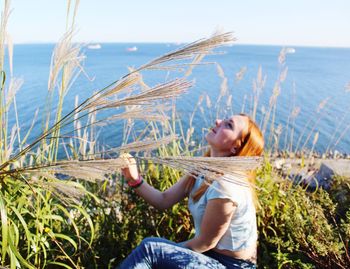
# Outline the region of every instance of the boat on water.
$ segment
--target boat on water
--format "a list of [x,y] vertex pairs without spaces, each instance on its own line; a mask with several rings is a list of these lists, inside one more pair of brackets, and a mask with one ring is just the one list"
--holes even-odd
[[134,52],[138,50],[139,49],[135,46],[131,47],[128,47],[127,50],[129,52]]
[[297,51],[293,48],[288,48],[287,47],[286,52],[292,54],[296,52]]
[[90,49],[101,49],[101,45],[99,44],[91,44],[87,46],[89,50]]

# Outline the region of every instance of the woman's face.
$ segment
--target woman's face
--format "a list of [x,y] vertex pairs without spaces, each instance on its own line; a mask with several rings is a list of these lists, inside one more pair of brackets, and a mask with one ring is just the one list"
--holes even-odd
[[237,141],[241,139],[243,132],[247,133],[248,129],[248,117],[240,115],[235,115],[230,118],[222,120],[216,120],[216,126],[206,135],[206,139],[211,148],[216,151],[220,153],[224,156],[229,156],[236,153],[235,152],[239,149],[237,145]]

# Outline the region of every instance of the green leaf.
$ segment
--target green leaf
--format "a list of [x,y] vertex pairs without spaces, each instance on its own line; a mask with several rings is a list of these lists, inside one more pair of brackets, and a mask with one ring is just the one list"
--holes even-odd
[[70,266],[63,263],[57,262],[49,262],[48,265],[57,265],[68,269],[72,269],[74,268]]
[[21,223],[26,235],[28,248],[28,256],[29,254],[31,244],[32,236],[31,232],[29,230],[26,222],[22,216],[15,207],[11,207],[11,210],[14,212]]
[[77,245],[75,241],[73,239],[66,235],[58,233],[50,233],[50,236],[53,236],[55,238],[60,238],[65,240],[71,243],[75,249],[76,251],[77,249]]
[[91,247],[95,234],[94,224],[93,223],[90,217],[86,211],[87,210],[85,210],[81,207],[74,205],[75,208],[80,211],[83,216],[84,216],[88,223],[90,227],[91,233],[91,238],[89,243],[89,247]]
[[22,265],[25,265],[27,268],[32,269],[36,269],[31,263],[26,261],[20,254],[17,249],[13,244],[10,239],[9,241],[9,245],[11,249],[11,250],[15,255]]

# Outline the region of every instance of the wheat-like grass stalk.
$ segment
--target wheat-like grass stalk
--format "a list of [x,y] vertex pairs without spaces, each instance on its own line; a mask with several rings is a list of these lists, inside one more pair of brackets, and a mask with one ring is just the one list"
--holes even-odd
[[112,108],[116,108],[124,106],[137,105],[154,105],[154,102],[158,100],[169,99],[178,96],[183,93],[192,86],[192,83],[188,82],[184,79],[175,79],[175,80],[161,84],[150,89],[146,90],[142,92],[119,100],[101,99],[97,99],[96,102],[92,102],[82,110],[85,110],[93,107],[97,110]]
[[218,76],[221,78],[221,82],[219,95],[216,101],[216,118],[219,118],[220,114],[221,116],[224,111],[225,105],[222,105],[220,102],[222,98],[227,97],[228,93],[228,80],[226,76],[225,75],[223,68],[218,64],[216,64]]
[[[30,171],[22,174],[25,178],[30,178],[29,184],[34,187],[38,187],[43,190],[49,191],[53,195],[59,199],[62,203],[68,206],[74,204],[78,204],[81,200],[87,193],[86,189],[80,184],[76,182],[72,181],[63,180],[57,179],[53,171]],[[45,178],[45,180],[41,179]]]
[[218,180],[221,176],[226,174],[234,176],[234,178],[226,178],[224,179],[236,184],[248,186],[249,184],[246,179],[247,175],[247,172],[251,171],[255,169],[260,165],[262,160],[261,157],[181,157],[164,157],[160,158],[152,157],[143,157],[143,159],[168,166],[185,172],[195,176],[200,174],[212,180]]
[[[127,97],[123,99],[115,101],[113,100],[106,100],[105,102],[99,101],[96,103],[90,103],[88,107],[91,109],[83,115],[61,124],[61,128],[66,126],[73,122],[78,122],[78,119],[82,118],[92,113],[103,109],[112,108],[126,107],[128,111],[97,121],[91,122],[84,126],[75,126],[74,130],[64,134],[64,136],[74,131],[78,131],[78,136],[80,136],[79,130],[97,124],[102,124],[111,120],[124,119],[134,119],[138,118],[144,120],[149,120],[165,122],[167,119],[164,113],[159,113],[165,109],[164,105],[158,105],[154,103],[159,99],[167,99],[176,97],[186,91],[192,84],[183,80],[177,79],[143,91],[139,94]],[[86,110],[85,106],[82,110]],[[77,111],[76,116],[79,112],[81,111]],[[129,108],[133,107],[133,109]]]
[[86,57],[80,53],[81,48],[80,45],[71,43],[74,33],[73,29],[69,29],[63,36],[54,49],[51,60],[49,76],[48,85],[48,90],[52,92],[59,82],[58,83],[58,78],[63,68],[68,67],[62,83],[67,86],[60,88],[59,95],[65,95],[69,85],[73,78],[75,73],[76,67],[80,67],[80,62]]
[[10,0],[5,0],[4,4],[4,8],[1,14],[0,34],[0,69],[1,71],[5,69],[3,67],[4,63],[4,59],[5,43],[7,36],[7,32],[6,30],[8,21],[10,14]]
[[[51,102],[53,89],[57,86],[59,96],[55,122],[59,122],[61,118],[63,105],[65,96],[82,70],[81,63],[85,57],[80,51],[81,48],[79,44],[73,44],[71,41],[74,33],[72,29],[70,29],[65,34],[60,42],[59,42],[54,51],[51,64],[48,88],[49,89],[47,107],[47,116],[45,128],[44,130],[47,130],[50,118]],[[50,159],[56,160],[58,151],[59,138],[50,141]],[[60,128],[56,128],[54,132],[54,137],[59,137]],[[58,83],[57,78],[60,74],[62,76]]]
[[[63,161],[40,165],[29,166],[0,171],[0,177],[13,174],[22,173],[46,172],[59,173],[78,178],[94,180],[95,179],[104,179],[106,175],[111,173],[125,166],[125,160],[122,158],[115,158],[111,159],[81,160],[82,161],[75,160]],[[178,138],[174,136],[168,136],[155,140],[147,140],[134,142],[115,148],[91,154],[94,156],[110,153],[117,153],[146,151],[155,149],[165,144],[168,144]]]
[[246,68],[245,66],[241,68],[235,75],[235,83],[237,83],[242,80],[247,70],[247,66]]
[[0,176],[7,175],[16,174],[20,173],[24,175],[33,175],[50,179],[57,179],[53,174],[60,174],[69,176],[81,179],[94,181],[97,179],[101,180],[105,179],[107,174],[111,174],[117,170],[126,166],[124,159],[120,158],[116,158],[112,159],[90,160],[82,161],[74,160],[64,161],[60,161],[55,163],[51,163],[47,165],[38,165],[32,166],[22,167],[15,169],[0,172]]
[[231,32],[226,33],[215,33],[212,37],[205,39],[201,39],[190,44],[184,47],[169,53],[142,66],[135,71],[139,72],[141,70],[146,69],[160,67],[160,65],[170,61],[187,59],[203,54],[211,54],[212,50],[219,46],[232,44],[236,40]]
[[[278,82],[276,82],[273,89],[273,92],[269,100],[269,106],[266,114],[264,118],[264,122],[262,128],[262,132],[264,136],[266,133],[267,127],[271,117],[271,113],[273,113],[275,105],[276,105],[277,99],[280,93],[280,86]],[[274,122],[270,123],[273,124],[273,123]]]
[[119,147],[114,149],[109,150],[108,152],[134,152],[147,151],[152,150],[161,146],[161,145],[165,145],[170,143],[177,139],[177,136],[172,135],[168,136],[167,136],[153,140],[150,139],[142,141],[136,141]]
[[[76,123],[74,129],[67,132],[61,135],[60,137],[66,136],[74,132],[79,132],[81,129],[94,126],[104,126],[111,122],[118,120],[127,119],[139,119],[145,121],[152,121],[165,122],[170,118],[163,113],[159,113],[165,109],[165,105],[158,105],[156,106],[130,106],[130,108],[121,113],[98,120],[91,121],[87,124],[83,126],[79,123],[78,125],[77,120],[81,118],[81,117],[74,119],[74,123]],[[91,115],[91,113],[88,114]],[[77,136],[80,137],[80,135]]]

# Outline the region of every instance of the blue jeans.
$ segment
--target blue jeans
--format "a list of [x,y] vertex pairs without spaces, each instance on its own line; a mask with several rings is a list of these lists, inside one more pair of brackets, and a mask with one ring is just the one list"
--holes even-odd
[[121,263],[119,269],[151,269],[155,268],[160,269],[196,269],[200,268],[213,269],[237,269],[239,268],[252,269],[256,268],[255,264],[242,260],[237,259],[211,251],[203,253],[198,253],[166,239],[149,237],[144,239],[138,247],[134,249],[130,255]]

